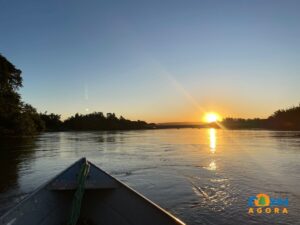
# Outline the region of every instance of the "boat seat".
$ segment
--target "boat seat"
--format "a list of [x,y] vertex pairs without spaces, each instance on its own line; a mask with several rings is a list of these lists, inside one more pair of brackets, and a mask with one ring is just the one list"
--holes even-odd
[[[48,188],[50,190],[73,190],[77,189],[77,182],[60,181],[56,181],[49,185]],[[116,184],[105,183],[101,182],[96,182],[90,181],[92,182],[86,182],[85,185],[85,189],[106,189],[114,189],[118,187]]]
[[[113,189],[118,188],[120,184],[113,178],[106,173],[95,166],[91,163],[90,162],[90,167],[85,183],[85,189]],[[78,184],[77,177],[78,179],[78,171],[80,171],[80,164],[75,164],[74,166],[68,169],[56,177],[52,182],[47,185],[47,188],[51,190],[74,190],[77,188]]]

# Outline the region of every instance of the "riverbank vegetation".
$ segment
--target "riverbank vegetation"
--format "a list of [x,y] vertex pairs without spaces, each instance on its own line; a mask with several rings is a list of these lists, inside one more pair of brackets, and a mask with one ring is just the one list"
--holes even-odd
[[20,95],[18,91],[22,86],[21,70],[15,68],[15,66],[7,60],[4,56],[0,55],[0,136],[10,136],[31,135],[41,131],[44,129],[44,124],[40,117],[35,108],[28,104],[23,102]]
[[78,130],[110,130],[145,129],[152,126],[143,121],[133,121],[126,119],[123,117],[117,118],[114,113],[109,113],[105,116],[102,112],[97,112],[86,115],[81,115],[77,114],[68,118],[67,120],[63,121],[61,120],[61,116],[53,113],[38,113],[36,109],[29,104],[22,101],[19,93],[18,92],[22,85],[22,79],[21,75],[22,71],[18,69],[10,62],[6,58],[0,54],[0,137],[7,136],[30,136],[42,131]]
[[108,113],[105,115],[101,112],[96,112],[92,113],[83,115],[78,113],[74,115],[63,121],[60,120],[60,115],[54,114],[49,114],[45,113],[40,115],[41,119],[44,121],[45,125],[47,131],[59,131],[76,130],[80,131],[89,130],[127,130],[144,129],[153,128],[154,124],[149,124],[144,121],[132,121],[125,118],[121,116],[119,118],[113,113]]
[[165,124],[149,124],[144,121],[132,121],[120,116],[119,118],[113,113],[108,113],[105,115],[101,112],[96,112],[84,115],[78,113],[70,117],[63,121],[60,115],[52,113],[38,113],[36,109],[29,104],[22,101],[18,92],[22,85],[21,70],[17,69],[13,64],[0,54],[0,136],[26,136],[33,135],[42,131],[93,130],[128,130],[137,129],[170,128],[187,128],[224,127],[230,129],[263,129],[286,130],[300,130],[300,105],[298,106],[276,111],[266,119],[254,118],[256,119],[227,118],[219,123],[201,124],[192,125],[190,124],[175,125]]
[[300,103],[298,106],[294,106],[286,109],[277,110],[270,116],[266,119],[254,118],[256,119],[229,118],[225,118],[220,124],[229,129],[259,129],[282,130],[300,130]]

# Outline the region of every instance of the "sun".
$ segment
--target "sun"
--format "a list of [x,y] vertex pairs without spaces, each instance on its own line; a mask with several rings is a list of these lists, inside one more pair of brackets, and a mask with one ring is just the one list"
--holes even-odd
[[220,116],[216,113],[207,113],[206,115],[205,113],[204,120],[205,122],[210,123],[216,122],[221,120]]

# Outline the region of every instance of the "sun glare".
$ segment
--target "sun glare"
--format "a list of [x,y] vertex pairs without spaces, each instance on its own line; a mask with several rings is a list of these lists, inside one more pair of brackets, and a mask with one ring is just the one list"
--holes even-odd
[[212,123],[215,122],[220,121],[220,116],[218,114],[214,113],[207,113],[204,117],[204,121],[208,123]]

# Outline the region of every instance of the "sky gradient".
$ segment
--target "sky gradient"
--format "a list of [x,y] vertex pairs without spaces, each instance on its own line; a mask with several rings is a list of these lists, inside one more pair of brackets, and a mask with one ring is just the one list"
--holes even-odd
[[213,111],[218,112],[221,116],[244,117],[266,117],[276,110],[298,104],[300,99],[300,1],[284,0],[246,0],[226,1],[222,0],[168,1],[114,1],[100,0],[74,1],[56,0],[42,1],[0,0],[0,52],[23,71],[24,86],[21,90],[23,100],[31,104],[39,110],[61,114],[64,118],[77,112],[86,113],[95,111],[112,112],[130,119],[141,119],[149,122],[200,121],[204,112]]

